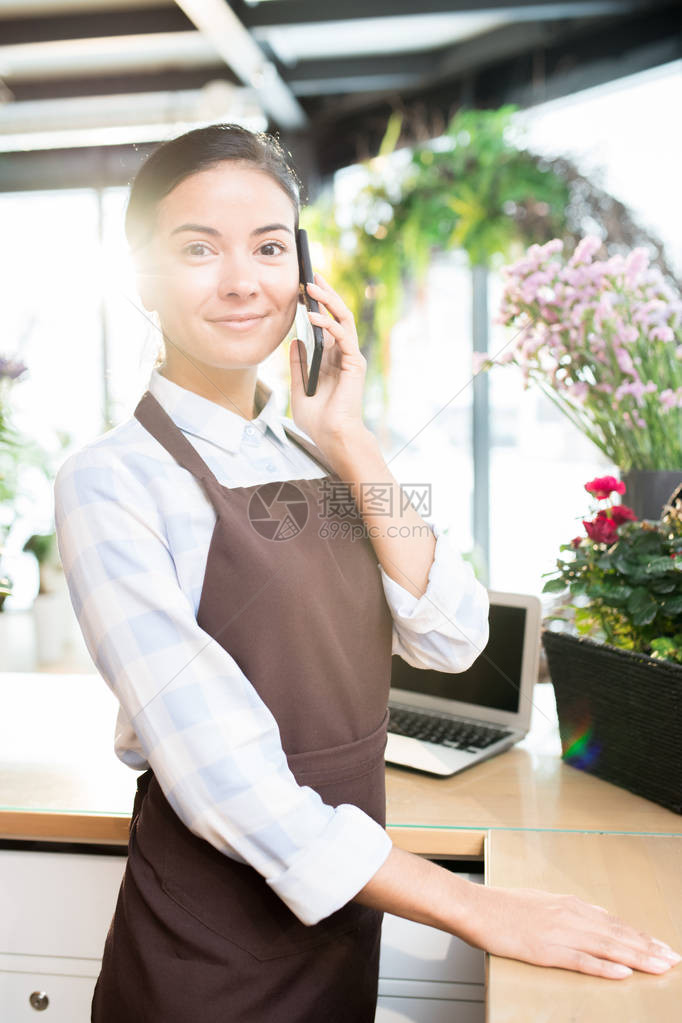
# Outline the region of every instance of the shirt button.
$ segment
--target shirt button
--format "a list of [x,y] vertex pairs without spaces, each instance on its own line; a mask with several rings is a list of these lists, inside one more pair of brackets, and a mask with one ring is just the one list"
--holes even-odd
[[254,428],[251,426],[247,426],[245,430],[246,434],[250,436],[252,436],[255,432]]
[[268,463],[265,468],[269,471],[275,471],[276,467],[273,463]]

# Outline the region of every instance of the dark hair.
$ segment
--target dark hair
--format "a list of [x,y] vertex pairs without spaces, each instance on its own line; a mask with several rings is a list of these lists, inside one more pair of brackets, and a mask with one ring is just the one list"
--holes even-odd
[[253,132],[237,124],[220,123],[190,131],[157,147],[140,167],[131,185],[125,218],[125,233],[133,254],[152,238],[157,205],[173,188],[190,175],[215,166],[224,161],[242,161],[269,175],[292,200],[297,228],[300,203],[300,182],[283,149],[275,137],[262,132]]

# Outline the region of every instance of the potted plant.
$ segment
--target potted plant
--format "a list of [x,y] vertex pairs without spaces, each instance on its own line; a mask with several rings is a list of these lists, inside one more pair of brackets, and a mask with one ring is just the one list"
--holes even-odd
[[682,302],[679,294],[670,287],[657,267],[650,267],[647,250],[642,247],[601,261],[594,258],[603,244],[598,237],[583,237],[568,260],[562,257],[563,242],[558,237],[543,245],[532,245],[521,260],[504,268],[506,282],[498,321],[517,332],[497,357],[480,360],[480,369],[509,363],[521,368],[526,384],[536,383],[557,407],[617,466],[627,486],[630,503],[639,517],[658,519],[664,502],[682,479]]
[[62,654],[67,632],[62,589],[63,571],[59,558],[56,540],[56,533],[54,531],[44,534],[32,534],[23,546],[23,551],[32,553],[38,562],[39,576],[39,590],[34,600],[32,609],[35,623],[36,649],[38,663],[49,663],[58,660]]
[[584,520],[585,534],[560,547],[563,553],[544,587],[544,592],[565,594],[562,606],[548,621],[559,621],[569,610],[575,634],[546,628],[541,637],[555,691],[564,761],[682,814],[682,485],[671,498],[660,521],[637,520],[630,507],[614,503],[613,495],[625,493],[624,482],[607,476],[585,484],[595,500],[591,518]]
[[0,546],[0,613],[2,610],[4,602],[7,596],[11,595],[13,584],[11,578],[2,572],[2,556],[4,548],[4,541]]
[[18,456],[21,446],[20,438],[10,421],[10,392],[16,382],[26,374],[27,366],[19,360],[0,355],[0,612],[2,611],[5,600],[12,592],[13,584],[12,580],[2,568],[2,556],[7,538],[16,517],[13,507],[16,487]]

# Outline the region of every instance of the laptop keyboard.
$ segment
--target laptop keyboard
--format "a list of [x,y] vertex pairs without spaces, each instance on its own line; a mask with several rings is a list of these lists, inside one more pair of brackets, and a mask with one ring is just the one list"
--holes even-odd
[[474,751],[485,748],[513,733],[509,731],[477,723],[444,718],[436,715],[398,708],[390,707],[388,731],[397,734],[430,742],[451,748]]

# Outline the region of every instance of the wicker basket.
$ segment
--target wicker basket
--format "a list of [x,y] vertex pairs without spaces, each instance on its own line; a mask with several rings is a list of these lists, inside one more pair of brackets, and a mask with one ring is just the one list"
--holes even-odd
[[682,666],[561,633],[544,630],[542,639],[555,692],[564,762],[655,802],[679,814],[682,810]]

